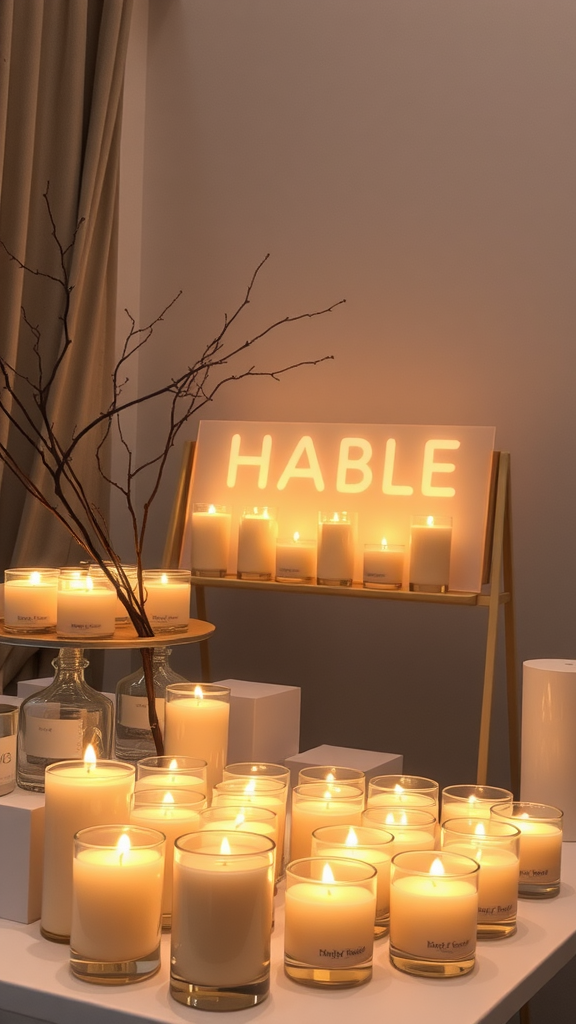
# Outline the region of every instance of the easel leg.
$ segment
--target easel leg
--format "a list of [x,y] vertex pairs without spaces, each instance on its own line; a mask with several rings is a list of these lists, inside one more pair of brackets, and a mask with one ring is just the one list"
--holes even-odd
[[[199,642],[201,666],[202,682],[211,682],[211,675],[210,658],[208,640],[203,640]],[[208,621],[206,610],[205,587],[194,583],[196,602],[197,617],[203,621]]]

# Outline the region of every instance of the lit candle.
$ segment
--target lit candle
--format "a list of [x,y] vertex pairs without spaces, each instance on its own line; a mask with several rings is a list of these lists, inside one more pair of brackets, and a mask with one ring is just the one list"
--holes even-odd
[[235,806],[239,808],[245,805],[271,810],[277,815],[277,835],[275,839],[277,846],[276,856],[277,876],[283,871],[284,841],[286,816],[287,790],[286,780],[264,776],[249,777],[225,778],[215,786],[212,803],[213,807]]
[[372,962],[376,905],[375,869],[362,862],[345,859],[326,861],[315,858],[289,864],[287,868],[287,883],[285,901],[285,965],[288,975],[297,978],[297,966],[338,971]]
[[558,808],[526,801],[519,801],[492,807],[491,816],[498,821],[506,821],[520,829],[519,850],[519,895],[523,897],[550,898],[559,894],[560,884],[562,844],[562,824],[563,812]]
[[200,828],[200,813],[206,806],[205,796],[201,793],[179,788],[173,792],[156,789],[135,790],[130,822],[136,825],[159,830],[166,838],[166,844],[162,901],[162,919],[163,927],[170,927],[172,908],[173,853],[175,840],[182,835]]
[[[158,831],[127,826],[105,827],[81,829],[74,842],[72,919],[70,940],[72,968],[75,974],[75,961],[89,960],[97,963],[121,965],[148,956],[158,949],[160,938],[160,912],[164,867],[164,836]],[[97,973],[91,980],[99,980]]]
[[237,574],[239,578],[256,579],[272,579],[275,571],[275,553],[277,530],[277,525],[275,509],[268,507],[254,507],[244,510],[240,521],[238,539]]
[[401,853],[393,857],[391,871],[390,902],[390,954],[392,962],[402,969],[419,973],[416,961],[432,962],[436,968],[435,974],[442,973],[439,964],[461,961],[456,970],[463,974],[472,969],[476,943],[478,896],[477,888],[478,864],[470,858],[446,852],[439,853],[418,851]]
[[206,830],[183,836],[175,843],[171,970],[171,994],[184,1003],[192,985],[227,989],[261,982],[268,971],[273,907],[273,875],[274,843],[268,838],[254,833]]
[[382,538],[381,545],[365,544],[364,549],[363,576],[363,586],[386,589],[398,589],[402,585],[404,562],[404,546],[398,545],[389,546],[385,538]]
[[434,848],[436,839],[436,817],[429,811],[418,808],[407,808],[395,806],[378,806],[368,806],[362,814],[362,823],[370,827],[381,828],[393,835],[394,839],[391,850],[391,855],[410,850],[430,850]]
[[145,593],[145,610],[151,625],[155,633],[180,632],[187,630],[190,617],[190,604],[191,574],[189,570],[146,570],[143,574],[143,581]]
[[207,797],[210,802],[213,787],[221,780],[227,753],[229,718],[229,688],[212,684],[175,683],[167,686],[166,693],[164,750],[167,756],[189,755],[207,761]]
[[441,813],[441,823],[449,819],[464,817],[470,817],[486,819],[490,818],[491,807],[498,804],[507,805],[512,801],[513,797],[511,792],[502,788],[478,785],[456,785],[443,788],[442,792]]
[[315,580],[316,576],[316,541],[301,539],[299,533],[295,532],[292,539],[278,541],[276,547],[276,580],[308,582]]
[[519,829],[494,819],[482,820],[471,818],[449,819],[442,827],[441,839],[442,849],[470,857],[480,865],[478,880],[478,937],[494,938],[512,935],[516,930],[516,921],[519,874]]
[[390,866],[392,851],[393,835],[379,829],[362,826],[324,826],[315,830],[312,837],[311,856],[329,860],[335,857],[341,857],[355,859],[371,864],[377,870],[375,939],[387,934],[389,918]]
[[335,825],[339,824],[360,825],[365,795],[359,787],[351,785],[344,785],[308,783],[295,787],[292,792],[291,845],[291,860],[309,857],[313,831],[321,826],[330,824]]
[[41,633],[53,630],[56,626],[57,606],[58,570],[11,569],[5,571],[4,600],[4,623],[6,631],[18,633]]
[[449,581],[450,557],[452,534],[452,523],[449,517],[418,516],[413,519],[411,530],[410,565],[409,577],[411,590],[430,592],[443,592],[448,589]]
[[207,764],[205,760],[188,756],[172,757],[160,755],[141,759],[136,765],[136,776],[135,787],[136,791],[149,788],[162,790],[166,792],[182,788],[199,792],[206,796],[207,792]]
[[334,512],[325,514],[321,513],[319,519],[317,577],[319,583],[338,585],[350,585],[353,579],[354,563],[354,537],[352,520],[347,512]]
[[45,774],[45,818],[41,929],[45,937],[64,941],[70,934],[72,902],[72,886],[73,836],[80,829],[101,824],[126,823],[129,819],[131,798],[134,785],[134,766],[114,761],[96,761],[93,750],[89,746],[84,761],[64,761],[48,765]]
[[113,584],[102,574],[95,576],[81,570],[72,570],[60,569],[57,603],[57,622],[56,631],[58,636],[70,638],[95,637],[103,638],[113,636],[115,628],[117,597]]
[[201,503],[194,503],[192,514],[191,549],[191,566],[193,575],[222,577],[227,574],[231,524],[231,512],[227,506]]

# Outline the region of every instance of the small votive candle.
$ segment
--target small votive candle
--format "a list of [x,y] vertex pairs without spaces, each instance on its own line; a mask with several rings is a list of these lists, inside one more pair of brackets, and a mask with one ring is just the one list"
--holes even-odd
[[491,807],[491,818],[497,821],[504,821],[515,826],[520,830],[519,849],[519,897],[524,898],[551,898],[557,896],[560,890],[561,862],[563,830],[563,811],[553,806],[524,801],[514,801],[509,804],[501,804]]
[[384,537],[380,544],[364,544],[363,574],[363,584],[365,588],[384,589],[398,589],[402,586],[404,566],[404,545],[389,545]]
[[190,570],[181,569],[157,570],[143,571],[143,583],[145,595],[145,610],[155,634],[185,632],[189,627],[190,613],[191,576]]
[[227,753],[228,741],[230,688],[216,684],[184,682],[169,684],[166,689],[164,750],[166,756],[175,757],[186,754],[207,761],[207,798],[210,803],[213,788],[221,779]]
[[372,973],[374,926],[376,911],[376,869],[366,862],[344,858],[327,859],[322,856],[293,861],[287,865],[285,907],[285,947],[284,966],[286,975],[293,980],[308,985],[323,987],[339,987],[356,986],[370,980]]
[[277,816],[277,825],[278,829],[276,859],[277,877],[281,875],[283,867],[287,798],[287,779],[283,776],[246,776],[225,778],[215,786],[212,803],[213,807],[228,806],[242,807],[247,806],[262,807],[273,811]]
[[189,1006],[206,1010],[233,1010],[253,1007],[268,996],[270,980],[270,947],[273,913],[274,875],[274,843],[269,837],[249,832],[201,830],[176,839],[174,854],[174,888],[170,980],[170,993],[175,1000]]
[[393,805],[387,806],[368,806],[363,812],[361,818],[362,824],[370,827],[381,828],[392,834],[394,838],[393,847],[391,851],[392,855],[409,850],[429,850],[434,849],[436,840],[437,820],[435,816],[431,811],[412,807],[406,808]]
[[277,581],[288,582],[313,583],[316,578],[316,541],[309,539],[302,539],[297,531],[291,539],[281,539],[276,542],[276,568],[275,575]]
[[311,857],[321,857],[327,860],[337,857],[360,860],[371,864],[377,870],[377,896],[374,938],[379,939],[388,933],[389,923],[390,865],[392,853],[393,836],[381,829],[364,826],[329,826],[321,826],[312,833]]
[[291,835],[291,860],[310,857],[312,832],[323,825],[333,824],[360,825],[362,811],[364,804],[364,792],[359,786],[333,783],[306,783],[293,788],[292,795]]
[[411,530],[410,553],[409,586],[411,591],[430,593],[443,593],[448,590],[452,533],[452,518],[443,516],[415,516],[412,520]]
[[325,585],[350,586],[353,580],[354,564],[354,532],[351,514],[345,511],[319,512],[318,537],[317,575],[317,583]]
[[474,968],[478,906],[478,881],[479,865],[472,858],[447,851],[438,852],[421,850],[401,852],[392,857],[390,883],[390,959],[393,966],[408,973],[426,977],[453,977],[469,973]]
[[[110,561],[106,561],[104,564],[124,594],[133,593],[137,593],[138,583],[138,571],[136,565],[116,565]],[[116,599],[115,622],[116,627],[130,624],[130,618],[126,608],[120,599],[116,589]],[[88,571],[91,576],[99,577],[105,575],[101,567],[95,563],[91,563]]]
[[58,569],[15,568],[4,570],[4,627],[7,632],[17,634],[40,634],[52,631],[56,628],[58,583]]
[[72,568],[62,568],[59,573],[57,605],[57,635],[64,638],[108,638],[114,636],[117,598],[115,587],[103,572],[95,573],[84,569]]
[[271,507],[255,506],[244,509],[240,520],[238,536],[237,575],[239,579],[269,580],[273,579],[275,574],[277,526],[276,508]]
[[445,821],[441,830],[441,848],[470,857],[480,865],[478,880],[478,917],[477,938],[503,938],[513,935],[516,931],[519,872],[519,829],[505,822],[500,822],[493,819],[482,820],[475,818],[458,818]]
[[185,755],[181,755],[177,757],[166,755],[156,755],[139,760],[136,764],[136,774],[135,789],[139,790],[148,788],[162,789],[166,792],[181,788],[207,794],[207,763],[204,759]]
[[446,819],[461,817],[489,818],[491,807],[497,804],[508,804],[514,799],[511,792],[503,788],[479,785],[455,785],[444,788],[442,792],[441,809],[441,825]]
[[321,783],[349,784],[359,787],[364,794],[366,780],[365,773],[360,769],[341,766],[327,765],[323,766],[317,765],[311,765],[299,770],[298,783],[300,785],[312,782]]
[[418,807],[432,811],[438,818],[439,800],[439,784],[435,781],[424,777],[400,775],[386,775],[373,777],[369,782],[367,806],[382,806]]
[[224,577],[227,573],[231,527],[231,509],[228,505],[203,503],[194,503],[192,510],[191,549],[191,567],[192,575],[202,577]]
[[0,796],[8,794],[15,788],[16,780],[16,753],[18,722],[18,708],[11,704],[1,703],[0,708]]
[[142,980],[155,974],[160,966],[161,908],[165,852],[165,837],[160,831],[126,825],[101,825],[80,830],[74,837],[73,852],[73,887],[70,962],[72,974],[84,981],[117,985]]

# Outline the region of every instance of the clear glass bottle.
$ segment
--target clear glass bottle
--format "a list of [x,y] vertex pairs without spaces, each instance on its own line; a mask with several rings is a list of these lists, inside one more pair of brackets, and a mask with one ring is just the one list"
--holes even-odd
[[52,684],[23,700],[20,710],[17,751],[17,783],[21,788],[44,793],[44,773],[47,765],[57,761],[82,759],[88,744],[92,744],[98,759],[107,759],[111,757],[113,730],[113,704],[111,700],[88,685],[83,676],[88,663],[79,647],[60,648],[58,656],[52,663],[55,673]]
[[[139,667],[136,671],[121,679],[117,685],[116,694],[115,758],[133,763],[157,753],[149,724],[147,696],[143,668]],[[177,682],[187,681],[172,669],[169,663],[171,648],[158,645],[153,652],[153,674],[156,711],[162,735],[164,735],[164,714],[166,685]]]

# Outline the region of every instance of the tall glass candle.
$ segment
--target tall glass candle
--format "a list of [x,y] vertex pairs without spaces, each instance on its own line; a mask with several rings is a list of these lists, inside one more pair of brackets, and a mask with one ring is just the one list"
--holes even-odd
[[551,898],[557,896],[560,890],[563,811],[553,806],[526,801],[514,801],[509,804],[494,805],[491,810],[491,817],[498,821],[504,821],[515,826],[520,830],[519,847],[520,868],[519,873],[519,896],[523,898]]
[[376,909],[376,869],[365,862],[353,859],[316,857],[293,861],[287,865],[285,907],[285,974],[294,981],[321,987],[339,987],[354,986],[368,981],[371,977]]
[[319,584],[348,586],[352,585],[354,568],[354,528],[351,514],[345,511],[319,513],[318,536],[317,577]]
[[504,938],[516,933],[516,925],[519,873],[519,829],[505,822],[499,822],[494,819],[480,820],[476,818],[458,818],[445,821],[441,831],[441,848],[470,857],[480,865],[478,881],[478,938]]
[[73,847],[73,887],[70,966],[74,975],[85,981],[117,985],[142,980],[156,973],[160,966],[160,921],[165,852],[165,837],[160,831],[126,825],[108,825],[82,829],[75,835]]
[[218,504],[194,503],[192,511],[191,552],[191,567],[193,576],[208,577],[222,577],[226,575],[228,565],[231,525],[231,510],[229,506]]
[[422,592],[444,592],[448,590],[449,584],[450,561],[452,534],[452,521],[450,517],[416,516],[412,518],[410,549],[410,559],[409,580],[410,590]]
[[213,787],[221,780],[223,768],[226,761],[228,742],[230,688],[216,684],[174,683],[166,687],[165,728],[164,751],[167,756],[187,755],[203,759],[207,762],[207,797],[210,802]]
[[170,992],[175,1000],[200,1009],[240,1009],[255,1005],[265,999],[269,991],[270,957],[274,883],[274,842],[265,836],[247,832],[204,830],[177,838],[175,846]]
[[134,784],[134,766],[121,762],[92,760],[88,751],[85,760],[57,762],[47,766],[45,774],[45,818],[41,929],[44,937],[61,942],[68,942],[70,934],[72,905],[73,837],[78,830],[95,825],[129,822],[131,800]]
[[4,627],[7,632],[23,634],[39,634],[52,631],[56,626],[57,609],[58,569],[50,569],[14,568],[5,570],[4,577]]
[[238,537],[237,574],[238,578],[269,580],[274,578],[275,569],[277,526],[276,509],[269,506],[255,506],[244,509],[240,520]]
[[478,903],[478,865],[473,859],[446,851],[412,851],[397,854],[392,858],[390,892],[390,960],[395,967],[408,973],[428,977],[452,977],[468,973],[474,968]]

